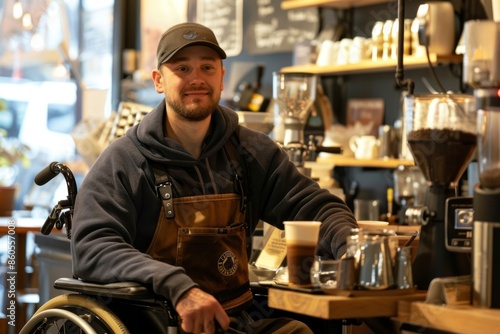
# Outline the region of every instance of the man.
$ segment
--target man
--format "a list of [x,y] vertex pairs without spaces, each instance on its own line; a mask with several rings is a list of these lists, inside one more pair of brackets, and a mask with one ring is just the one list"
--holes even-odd
[[[156,91],[164,95],[165,99],[124,136],[117,139],[99,157],[82,183],[76,201],[74,216],[73,245],[74,274],[82,279],[99,282],[134,281],[150,285],[156,293],[171,300],[181,320],[181,328],[187,332],[212,334],[217,323],[226,330],[230,321],[228,315],[236,317],[252,303],[252,294],[249,285],[247,242],[260,219],[282,229],[284,220],[322,220],[317,254],[339,259],[344,253],[347,234],[357,226],[353,215],[342,200],[321,189],[313,180],[300,174],[284,151],[266,135],[239,126],[236,113],[219,105],[225,70],[221,60],[227,58],[210,29],[194,22],[173,26],[162,35],[157,51],[158,67],[152,73]],[[307,327],[295,320],[283,319],[258,321],[245,329],[249,333],[312,333]]]

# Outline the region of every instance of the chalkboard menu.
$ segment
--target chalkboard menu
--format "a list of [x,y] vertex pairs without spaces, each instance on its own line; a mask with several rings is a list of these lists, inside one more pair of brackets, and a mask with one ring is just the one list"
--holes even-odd
[[225,51],[228,56],[235,56],[240,54],[242,49],[243,23],[243,0],[197,0],[197,22],[205,25],[211,28],[214,32],[220,45]]
[[282,0],[255,0],[255,4],[249,8],[245,8],[245,13],[248,17],[249,21],[245,38],[248,53],[253,55],[280,52],[288,52],[292,51],[297,43],[306,40],[313,40],[317,35],[319,28],[319,13],[317,7],[308,8],[293,10],[281,10],[281,4]]

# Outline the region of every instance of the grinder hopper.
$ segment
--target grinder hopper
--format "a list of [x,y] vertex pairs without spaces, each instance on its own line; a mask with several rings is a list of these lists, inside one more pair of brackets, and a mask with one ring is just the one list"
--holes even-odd
[[317,79],[315,75],[303,73],[275,73],[273,75],[273,97],[278,104],[280,117],[284,123],[284,136],[283,143],[285,147],[292,143],[304,143],[304,129],[310,112],[310,108],[314,102],[316,95],[316,85]]
[[475,151],[476,145],[476,115],[473,95],[447,94],[429,94],[427,95],[414,95],[406,97],[406,133],[408,145],[416,164],[421,170],[427,181],[435,186],[456,187],[458,181],[465,170]]
[[290,157],[291,161],[297,166],[303,174],[310,175],[310,169],[304,167],[304,161],[307,157],[310,148],[304,142],[304,129],[312,106],[316,97],[317,79],[315,75],[304,73],[275,73],[273,75],[273,97],[279,107],[279,114],[284,126],[284,130],[283,147]]

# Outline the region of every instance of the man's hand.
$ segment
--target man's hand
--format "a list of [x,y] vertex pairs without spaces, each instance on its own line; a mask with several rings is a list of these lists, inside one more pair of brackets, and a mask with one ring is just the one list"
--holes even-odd
[[198,288],[192,288],[185,293],[178,302],[175,308],[181,320],[181,324],[182,330],[191,333],[198,333],[215,334],[215,322],[216,320],[225,331],[229,325],[229,318],[223,308],[213,296],[204,292]]

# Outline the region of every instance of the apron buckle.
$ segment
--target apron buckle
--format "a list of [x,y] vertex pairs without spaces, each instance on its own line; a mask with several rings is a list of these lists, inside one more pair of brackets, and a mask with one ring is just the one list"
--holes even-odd
[[168,181],[160,184],[156,186],[157,196],[162,200],[166,217],[166,218],[171,219],[175,217],[173,205],[172,184],[172,183]]

